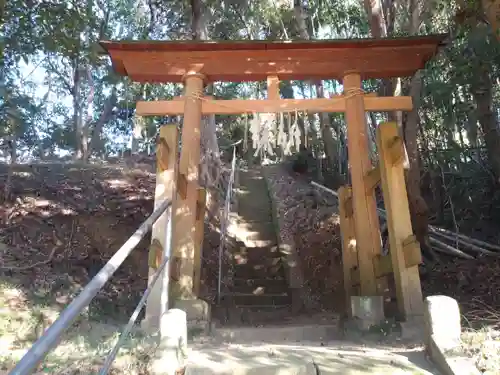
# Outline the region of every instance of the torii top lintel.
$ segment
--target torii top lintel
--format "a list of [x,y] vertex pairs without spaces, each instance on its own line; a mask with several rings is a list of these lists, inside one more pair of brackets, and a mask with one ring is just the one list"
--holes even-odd
[[203,41],[101,41],[101,45],[111,57],[114,68],[120,75],[128,75],[132,80],[140,82],[181,82],[185,73],[194,71],[203,74],[208,82],[221,81],[237,82],[265,80],[269,76],[277,76],[282,80],[341,79],[347,71],[356,71],[364,78],[382,78],[410,76],[423,67],[428,60],[434,55],[446,36],[442,34],[435,35],[400,38],[331,40],[281,42],[259,41],[227,41],[219,42]]

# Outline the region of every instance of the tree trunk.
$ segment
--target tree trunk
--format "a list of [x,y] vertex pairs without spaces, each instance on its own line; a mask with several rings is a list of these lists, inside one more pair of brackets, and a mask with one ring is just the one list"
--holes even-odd
[[84,129],[83,128],[82,108],[81,101],[81,66],[76,58],[74,62],[73,85],[72,89],[73,109],[73,123],[75,135],[75,159],[79,160],[83,158],[84,153],[83,136]]
[[[327,161],[328,170],[335,171],[337,164],[337,157],[338,153],[337,149],[338,145],[333,137],[331,124],[330,123],[328,113],[320,113],[319,122],[324,145],[324,150]],[[306,40],[310,40],[311,36],[306,23],[307,15],[305,14],[304,9],[300,0],[294,0],[294,13],[297,26],[299,30],[300,37]],[[315,86],[318,99],[319,98],[324,98],[324,87],[322,81],[312,81],[311,83]]]
[[496,183],[500,183],[500,137],[497,120],[492,105],[492,83],[490,75],[490,67],[484,62],[479,62],[480,66],[478,74],[473,81],[472,91],[477,107],[478,118],[484,138],[491,167],[495,177]]
[[84,156],[84,160],[88,162],[88,159],[91,155],[93,151],[97,151],[97,146],[99,143],[104,125],[111,119],[113,109],[116,105],[117,101],[116,87],[114,86],[111,93],[104,106],[103,110],[93,128],[86,154]]
[[499,17],[500,19],[500,0],[481,0],[482,9],[483,9],[494,34],[496,38],[500,41],[500,35],[499,30],[500,22]]
[[406,175],[407,190],[413,229],[424,251],[429,249],[428,234],[428,207],[424,199],[421,194],[421,180],[420,165],[421,163],[417,140],[418,136],[419,120],[418,109],[420,101],[422,86],[422,76],[420,71],[413,76],[410,85],[409,93],[413,100],[414,106],[413,110],[408,113],[404,125],[404,137],[409,164],[409,168]]
[[[215,115],[210,115],[204,122],[201,137],[201,144],[202,152],[200,166],[200,183],[206,187],[207,191],[207,209],[210,215],[214,216],[218,210],[219,206],[219,201],[218,186],[220,178],[221,165],[220,154],[216,133]],[[208,9],[202,0],[191,0],[192,24],[192,40],[208,40],[207,14]],[[213,93],[213,85],[206,88]]]
[[[413,109],[408,113],[402,130],[405,142],[409,168],[406,174],[406,180],[409,205],[413,229],[424,251],[428,248],[428,207],[421,194],[420,183],[420,157],[417,144],[419,120],[418,109],[420,101],[422,82],[421,72],[417,72],[410,82],[408,89],[414,103]],[[386,37],[389,30],[393,30],[394,18],[394,0],[383,1],[379,0],[364,0],[364,4],[370,23],[372,37]],[[423,12],[413,0],[407,2],[410,14],[409,23],[406,28],[410,35],[416,34],[421,23]],[[382,81],[381,90],[384,95],[395,95],[395,90],[401,92],[395,81],[387,79]],[[395,121],[401,124],[401,118],[396,112],[388,113],[390,121]]]

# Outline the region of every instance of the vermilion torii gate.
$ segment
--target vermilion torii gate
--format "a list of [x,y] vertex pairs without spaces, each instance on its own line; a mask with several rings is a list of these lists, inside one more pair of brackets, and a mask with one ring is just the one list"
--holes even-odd
[[[405,250],[404,242],[412,232],[405,190],[389,188],[395,180],[386,181],[388,164],[382,161],[380,167],[373,168],[369,157],[365,112],[408,111],[412,109],[411,97],[379,97],[364,93],[361,87],[363,79],[411,76],[433,56],[444,39],[443,34],[413,38],[283,42],[251,41],[217,42],[182,41],[174,42],[155,41],[109,42],[101,43],[111,57],[115,71],[138,82],[175,82],[185,84],[184,96],[168,101],[138,101],[136,109],[137,115],[145,116],[183,115],[182,146],[178,170],[172,162],[176,157],[176,135],[164,135],[159,157],[159,174],[169,170],[170,183],[157,197],[173,197],[173,239],[175,295],[177,299],[191,299],[197,297],[193,289],[199,276],[200,247],[197,243],[201,238],[196,224],[200,219],[200,205],[204,195],[198,184],[198,166],[200,159],[200,125],[203,114],[273,113],[302,111],[309,112],[344,112],[346,116],[352,191],[342,193],[346,200],[340,204],[351,207],[355,252],[348,256],[347,242],[344,240],[344,274],[355,272],[360,295],[371,296],[382,294],[377,288],[377,279],[385,274],[380,269],[380,231],[373,188],[382,179],[388,185],[386,198],[407,203],[388,211],[391,236],[391,257],[398,295],[398,305],[402,314],[420,314],[422,307],[422,297],[417,267],[420,249],[413,246]],[[280,99],[279,80],[315,80],[337,79],[343,82],[344,94],[331,98],[307,99]],[[268,97],[264,100],[217,100],[203,96],[204,84],[216,81],[240,82],[268,80]],[[396,134],[389,140],[387,152],[396,155],[389,164],[395,166],[404,144]],[[159,228],[153,235],[162,246],[165,228]],[[171,159],[161,162],[162,157],[168,154]],[[348,293],[352,285],[345,285]],[[405,251],[417,256],[404,255]],[[356,262],[348,261],[354,256]]]

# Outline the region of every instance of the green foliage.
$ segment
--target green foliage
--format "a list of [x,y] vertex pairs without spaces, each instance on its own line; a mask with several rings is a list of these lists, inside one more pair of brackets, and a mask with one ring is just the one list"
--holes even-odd
[[[126,145],[131,135],[136,99],[168,99],[181,94],[181,86],[172,84],[159,85],[131,83],[113,73],[108,57],[99,54],[98,43],[99,39],[191,39],[191,1],[150,2],[130,0],[113,0],[31,1],[9,0],[3,9],[0,70],[0,136],[14,135],[27,146],[48,150],[56,147],[72,151],[78,146],[75,135],[77,118],[81,118],[87,132],[90,137],[111,96],[112,89],[116,88],[117,97],[111,112],[100,131],[98,151],[118,150]],[[439,1],[433,2],[421,28],[421,33],[454,31],[453,42],[430,63],[424,73],[424,82],[420,113],[422,146],[439,148],[462,147],[461,139],[479,146],[484,144],[477,122],[478,118],[471,89],[480,67],[487,66],[494,82],[499,79],[499,44],[486,24],[476,25],[468,23],[456,27],[454,17],[458,9],[455,2]],[[253,2],[202,0],[209,38],[226,40],[247,39],[297,39],[299,34],[293,6],[287,1],[258,0]],[[349,38],[370,36],[369,24],[361,2],[346,0],[311,0],[304,3],[309,35],[314,38]],[[265,83],[216,83],[212,94],[221,99],[242,98],[261,98],[265,96]],[[242,139],[246,123],[245,116],[217,116],[219,138],[235,141]],[[306,97],[317,95],[307,82],[281,82],[282,97],[292,98],[298,93]],[[141,148],[150,143],[160,123],[177,119],[145,119]],[[402,2],[396,17],[394,35],[404,34],[409,15],[406,3]],[[345,123],[342,115],[332,113],[329,117],[335,139],[345,140]],[[342,89],[336,81],[324,81],[325,93],[338,93]],[[377,80],[365,81],[365,91],[376,91],[379,84]],[[492,106],[497,107],[500,92],[495,85]],[[40,89],[40,75],[45,86]]]

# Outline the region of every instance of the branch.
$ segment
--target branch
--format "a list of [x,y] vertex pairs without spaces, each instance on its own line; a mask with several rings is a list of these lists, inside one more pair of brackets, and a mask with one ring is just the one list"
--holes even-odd
[[75,86],[71,85],[70,81],[66,79],[57,67],[55,67],[50,59],[51,58],[47,58],[47,62],[49,66],[50,70],[51,73],[56,74],[70,94],[73,95],[74,87]]

